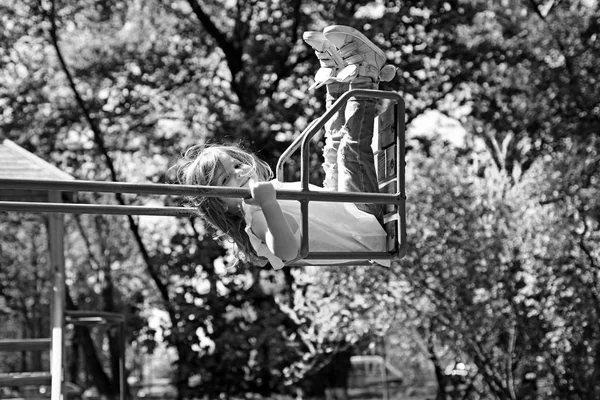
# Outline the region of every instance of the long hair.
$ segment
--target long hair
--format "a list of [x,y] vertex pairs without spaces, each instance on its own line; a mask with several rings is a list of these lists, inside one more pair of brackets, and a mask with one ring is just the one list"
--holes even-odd
[[[269,181],[273,176],[273,172],[267,163],[261,160],[255,155],[237,145],[225,145],[207,144],[193,146],[186,151],[183,157],[183,162],[178,171],[179,182],[187,185],[216,186],[217,170],[220,165],[218,155],[224,153],[243,164],[251,166],[260,181]],[[226,210],[225,203],[218,197],[197,196],[199,197],[188,197],[189,204],[198,209],[202,218],[210,224],[212,228],[230,237],[238,247],[238,257],[240,256],[239,251],[249,261],[258,262],[264,265],[265,261],[256,254],[245,231],[246,225],[243,212],[235,213]]]

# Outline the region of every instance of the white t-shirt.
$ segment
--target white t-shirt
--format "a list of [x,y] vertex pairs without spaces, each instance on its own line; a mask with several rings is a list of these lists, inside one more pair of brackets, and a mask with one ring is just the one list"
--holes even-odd
[[[374,216],[358,209],[355,204],[334,202],[310,201],[308,206],[309,214],[309,252],[337,252],[344,253],[353,252],[386,251],[386,232]],[[267,258],[275,270],[284,267],[284,262],[274,254],[270,250],[251,230],[253,216],[255,212],[261,211],[259,207],[243,203],[243,207],[247,224],[246,229],[250,241],[258,256]],[[296,235],[299,246],[301,242],[301,219],[300,202],[296,200],[278,200],[283,212],[293,217],[299,226]],[[301,190],[301,182],[286,182],[272,181],[276,190]],[[351,260],[306,260],[308,264],[317,265],[334,264]],[[323,189],[310,184],[310,190],[323,190]],[[389,261],[377,261],[383,265],[389,265]]]

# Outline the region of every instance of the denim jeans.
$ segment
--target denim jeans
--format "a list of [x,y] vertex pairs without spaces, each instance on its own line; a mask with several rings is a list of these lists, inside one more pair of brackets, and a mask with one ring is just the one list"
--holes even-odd
[[[352,97],[325,125],[325,145],[323,149],[325,178],[323,185],[326,190],[345,192],[367,192],[375,193],[379,192],[372,147],[376,100],[371,98],[358,98]],[[328,108],[344,93],[349,89],[376,89],[378,85],[369,81],[361,83],[354,81],[350,87],[348,83],[334,83],[327,85],[327,93],[326,104]],[[381,221],[383,206],[377,204],[357,203],[358,208],[375,216]]]

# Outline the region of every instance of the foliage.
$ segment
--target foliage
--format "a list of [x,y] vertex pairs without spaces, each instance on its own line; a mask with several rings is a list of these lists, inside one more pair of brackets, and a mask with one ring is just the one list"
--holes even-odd
[[[468,396],[475,398],[598,398],[599,337],[598,170],[598,1],[475,0],[291,1],[118,1],[29,0],[1,5],[0,132],[79,179],[174,182],[178,155],[191,144],[226,140],[241,141],[273,165],[290,140],[324,109],[322,92],[307,92],[318,62],[300,34],[335,22],[358,27],[387,53],[389,62],[398,67],[397,78],[381,87],[401,92],[406,102],[409,133],[407,174],[409,253],[389,270],[359,267],[271,271],[232,262],[228,244],[215,241],[198,220],[125,217],[72,217],[67,224],[69,291],[76,306],[127,312],[129,338],[152,351],[155,333],[141,322],[155,307],[167,312],[163,337],[179,356],[173,379],[181,396],[289,392],[324,369],[337,352],[360,351],[383,336],[410,335],[413,346],[431,360],[443,396],[450,396],[442,368],[455,358],[470,365]],[[2,310],[16,326],[49,297],[41,221],[2,215]],[[181,198],[79,195],[76,201],[133,204],[177,204]],[[314,142],[311,179],[320,183],[319,142]],[[426,123],[440,113],[462,129]],[[287,181],[297,177],[298,161],[293,159],[285,173]],[[537,389],[525,377],[535,371]]]
[[[49,311],[51,298],[50,271],[46,251],[47,246],[44,219],[37,216],[26,216],[8,215],[1,218],[2,229],[0,233],[0,304],[1,333],[3,337],[13,338],[49,336]],[[42,368],[42,359],[39,353],[22,361],[18,354],[10,353],[3,353],[2,362],[7,371],[20,371],[23,365],[29,365],[33,368]]]

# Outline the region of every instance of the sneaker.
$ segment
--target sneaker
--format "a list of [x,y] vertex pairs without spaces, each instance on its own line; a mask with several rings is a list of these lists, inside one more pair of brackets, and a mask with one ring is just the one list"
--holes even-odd
[[386,60],[385,53],[359,31],[351,27],[339,25],[335,25],[325,28],[323,33],[326,39],[337,48],[339,53],[347,65],[337,75],[338,81],[347,82],[353,81],[359,78],[369,78],[372,82],[377,83],[381,80],[388,81],[392,79],[395,74],[395,68],[389,65],[384,67]]
[[310,87],[310,89],[315,89],[327,84],[332,83],[337,81],[336,77],[338,72],[347,66],[335,47],[329,42],[322,32],[314,31],[308,31],[303,34],[303,40],[313,48],[320,62],[320,68],[315,76],[315,81]]

